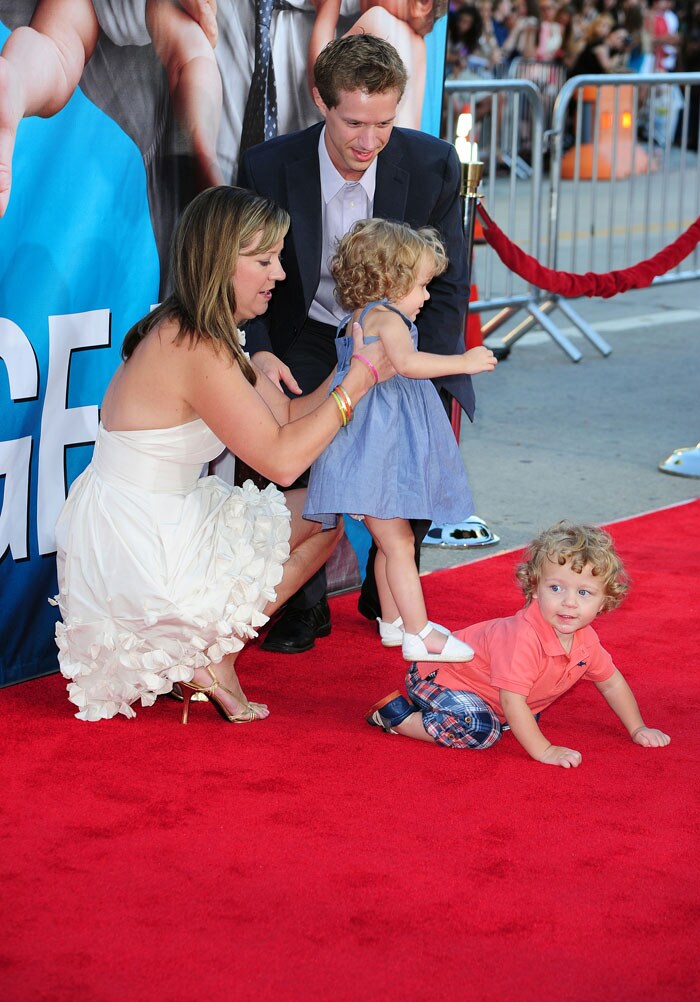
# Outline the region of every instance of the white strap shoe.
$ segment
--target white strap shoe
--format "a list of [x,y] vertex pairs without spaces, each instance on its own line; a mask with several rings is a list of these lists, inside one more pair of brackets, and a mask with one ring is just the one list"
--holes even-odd
[[[436,662],[463,662],[470,661],[474,656],[474,651],[466,644],[459,640],[442,626],[428,622],[424,628],[417,634],[410,634],[404,631],[402,643],[402,654],[404,659],[408,661]],[[435,653],[429,652],[425,643],[425,639],[433,629],[446,635],[446,639],[442,651]]]
[[404,634],[403,622],[401,616],[392,622],[383,621],[380,617],[377,617],[378,628],[381,642],[384,647],[397,647],[401,646]]

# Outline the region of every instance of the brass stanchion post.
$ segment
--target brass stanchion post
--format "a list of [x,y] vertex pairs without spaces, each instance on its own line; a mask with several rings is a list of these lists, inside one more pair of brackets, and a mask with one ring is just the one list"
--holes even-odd
[[478,191],[483,172],[483,163],[478,161],[462,162],[462,194],[464,201],[464,230],[468,264],[468,280],[470,288],[472,283],[473,257],[475,225],[478,201],[480,196]]
[[[483,175],[483,163],[478,160],[478,145],[467,140],[471,127],[472,116],[468,113],[459,116],[455,146],[462,168],[462,181],[461,192],[464,203],[463,223],[467,254],[467,289],[471,289],[474,235],[479,185]],[[462,523],[439,526],[432,524],[422,545],[460,548],[477,547],[498,543],[501,539],[494,534],[484,520],[476,515],[471,515]],[[460,434],[461,410],[458,403],[453,399],[451,423],[458,442]]]

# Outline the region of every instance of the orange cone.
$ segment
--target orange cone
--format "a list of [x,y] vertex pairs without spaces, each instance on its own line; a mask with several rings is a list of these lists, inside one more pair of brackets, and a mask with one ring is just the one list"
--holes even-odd
[[[465,334],[465,342],[467,350],[483,344],[483,340],[481,330],[481,318],[479,313],[468,312],[466,317]],[[477,284],[471,284],[469,302],[476,302],[479,297]]]
[[[563,179],[573,179],[577,176],[581,179],[589,180],[595,177],[600,180],[611,180],[614,166],[615,178],[625,178],[631,175],[647,172],[648,158],[645,152],[637,143],[632,133],[632,87],[621,86],[615,101],[615,89],[609,85],[603,85],[598,89],[592,86],[583,88],[583,102],[587,109],[583,112],[587,119],[586,131],[592,132],[595,115],[596,99],[600,100],[599,131],[597,149],[592,141],[582,142],[577,158],[575,145],[571,147],[562,158],[561,175]],[[576,174],[577,159],[579,173]]]

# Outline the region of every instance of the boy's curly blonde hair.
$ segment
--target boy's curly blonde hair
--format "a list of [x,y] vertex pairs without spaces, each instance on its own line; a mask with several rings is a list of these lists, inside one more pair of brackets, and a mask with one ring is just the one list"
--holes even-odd
[[358,221],[340,241],[330,266],[331,273],[336,283],[336,297],[341,307],[349,312],[360,308],[371,302],[384,299],[395,301],[406,295],[416,282],[423,260],[427,260],[435,275],[441,274],[446,270],[448,262],[443,244],[436,230],[431,227],[412,228],[406,224],[376,218]]
[[550,560],[562,565],[569,563],[573,572],[580,573],[588,565],[593,575],[600,578],[605,595],[602,611],[609,611],[619,605],[629,589],[629,582],[621,560],[615,550],[612,538],[605,530],[594,526],[576,524],[563,520],[541,533],[528,545],[523,561],[516,569],[516,576],[528,605],[531,600],[541,578],[545,561]]

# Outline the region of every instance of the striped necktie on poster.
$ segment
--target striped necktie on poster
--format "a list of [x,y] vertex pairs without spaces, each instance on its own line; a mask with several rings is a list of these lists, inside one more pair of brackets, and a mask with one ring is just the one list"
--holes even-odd
[[252,78],[243,118],[240,148],[241,153],[252,146],[274,137],[277,133],[277,102],[270,33],[272,12],[282,10],[289,10],[293,7],[285,0],[256,0],[255,60]]

